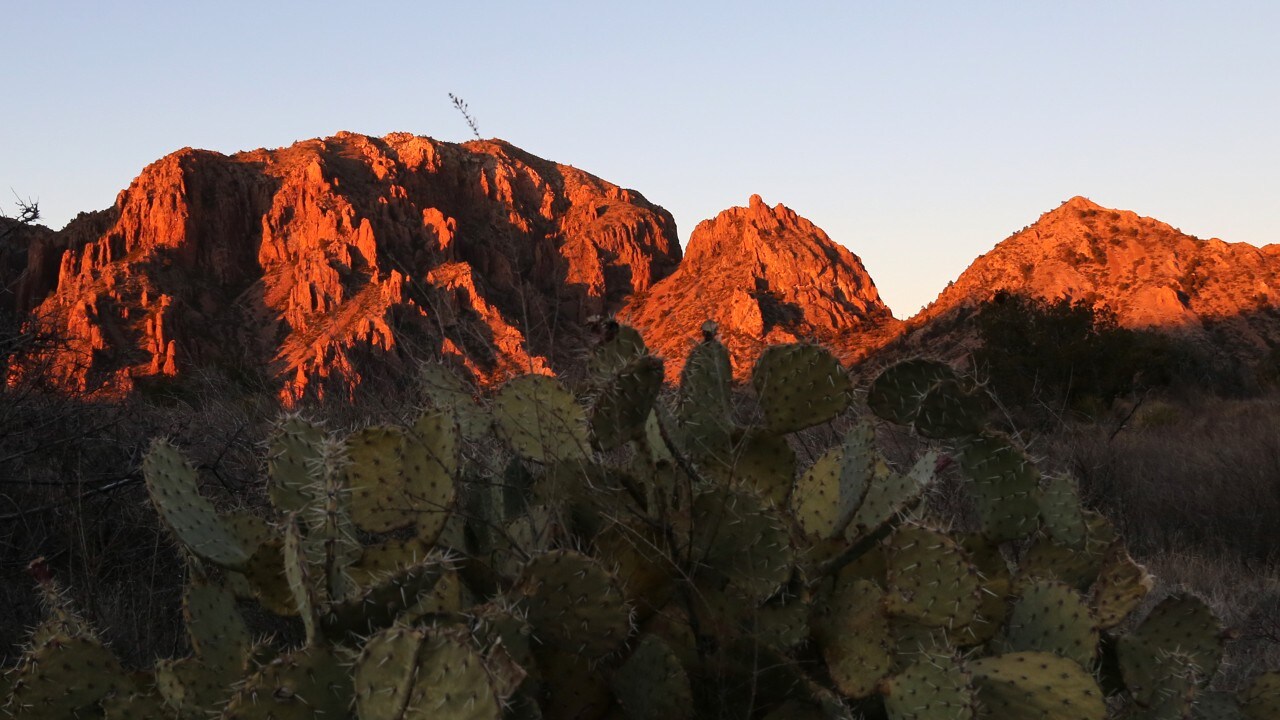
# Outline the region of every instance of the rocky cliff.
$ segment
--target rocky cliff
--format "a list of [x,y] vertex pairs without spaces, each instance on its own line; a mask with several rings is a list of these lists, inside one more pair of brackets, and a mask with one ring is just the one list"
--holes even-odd
[[628,303],[618,317],[639,328],[650,348],[667,360],[668,379],[676,377],[690,348],[702,337],[699,328],[708,318],[718,323],[720,336],[732,354],[736,377],[746,377],[759,354],[768,344],[814,340],[838,350],[847,362],[859,356],[869,346],[868,337],[886,334],[896,324],[859,259],[812,223],[781,204],[769,208],[758,195],[751,197],[747,207],[733,207],[698,225],[691,234],[682,263],[674,273]]
[[[936,336],[930,330],[950,325],[1001,290],[1049,300],[1064,298],[1110,308],[1123,327],[1155,329],[1241,356],[1258,356],[1280,340],[1280,245],[1257,246],[1196,238],[1157,220],[1126,211],[1106,208],[1077,196],[1041,216],[1038,221],[996,245],[991,251],[979,257],[924,310],[908,322],[908,334],[920,347],[922,339]],[[944,342],[959,351],[972,338],[953,337]]]
[[676,268],[681,256],[671,215],[638,195],[574,168],[542,160],[499,140],[453,144],[401,133],[381,138],[345,133],[278,149],[225,155],[192,149],[178,151],[148,166],[108,211],[85,216],[58,233],[42,233],[30,243],[20,272],[9,267],[10,304],[61,341],[18,360],[10,375],[38,374],[66,390],[124,392],[140,381],[205,368],[260,374],[287,399],[350,392],[369,378],[402,371],[417,358],[452,355],[486,382],[519,372],[553,370],[570,362],[585,341],[587,318],[619,309],[627,298],[646,291]]

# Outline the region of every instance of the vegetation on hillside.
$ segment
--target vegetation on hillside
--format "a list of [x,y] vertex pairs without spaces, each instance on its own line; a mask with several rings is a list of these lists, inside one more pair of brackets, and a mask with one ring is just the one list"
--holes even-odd
[[[766,350],[751,374],[751,394],[734,394],[727,350],[711,335],[693,351],[673,396],[663,393],[663,366],[630,328],[615,327],[594,351],[586,378],[571,390],[547,375],[519,376],[484,399],[441,364],[423,367],[424,407],[398,407],[397,420],[344,429],[288,414],[273,426],[255,485],[267,502],[252,511],[210,499],[234,442],[211,460],[189,460],[182,437],[152,442],[140,464],[148,499],[177,546],[185,576],[181,605],[186,634],[153,663],[117,649],[60,584],[61,557],[30,566],[46,610],[6,679],[9,711],[19,717],[59,716],[281,718],[541,717],[723,718],[1173,718],[1208,712],[1272,718],[1280,701],[1280,673],[1261,673],[1232,691],[1213,685],[1227,638],[1211,607],[1194,593],[1160,592],[1104,515],[1083,508],[1072,478],[1039,472],[1016,439],[988,426],[986,391],[940,364],[918,359],[889,368],[870,388],[865,412],[836,359],[817,345],[780,345]],[[886,431],[919,440],[906,463],[889,462],[878,436]],[[928,498],[949,483],[956,491],[956,510],[943,517]]]

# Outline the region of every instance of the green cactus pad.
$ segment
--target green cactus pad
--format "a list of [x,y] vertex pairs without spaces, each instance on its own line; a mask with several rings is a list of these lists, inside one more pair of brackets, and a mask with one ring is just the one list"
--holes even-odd
[[376,545],[365,546],[362,555],[357,562],[346,568],[346,572],[355,587],[367,588],[377,584],[381,580],[405,568],[419,564],[425,560],[431,550],[431,546],[415,536],[401,540],[388,540]]
[[1273,720],[1280,717],[1280,672],[1265,672],[1255,676],[1249,686],[1240,693],[1240,700],[1244,714],[1250,720]]
[[238,539],[241,545],[250,556],[254,554],[262,543],[266,542],[272,537],[273,531],[270,525],[263,519],[247,511],[242,510],[229,513],[221,517],[226,525]]
[[1091,603],[1100,628],[1107,629],[1120,624],[1144,599],[1154,586],[1154,578],[1140,565],[1133,561],[1124,547],[1116,543],[1109,551],[1091,588]]
[[128,690],[128,679],[115,657],[93,637],[56,635],[46,638],[41,645],[32,648],[20,658],[17,667],[11,670],[12,691],[9,700],[10,709],[19,717],[42,718],[73,718],[97,705],[100,700],[111,694]]
[[1017,583],[1021,584],[1037,578],[1060,580],[1076,588],[1089,588],[1101,567],[1102,558],[1091,555],[1056,542],[1046,536],[1037,536],[1023,554],[1019,562]]
[[966,440],[961,455],[961,465],[971,481],[969,487],[976,503],[983,532],[994,540],[1003,541],[1021,538],[1036,530],[1039,513],[1038,486],[1040,474],[1031,461],[1004,436],[988,432]]
[[600,342],[593,347],[587,362],[588,375],[598,378],[606,378],[616,373],[636,360],[649,354],[641,334],[631,326],[614,322]]
[[193,650],[201,659],[204,664],[220,676],[237,676],[241,670],[252,646],[252,639],[243,619],[235,607],[235,598],[229,590],[205,581],[196,580],[189,584],[183,597],[183,614]]
[[981,588],[981,604],[976,617],[957,634],[956,643],[961,646],[978,645],[991,640],[1004,625],[1008,610],[1006,600],[1012,590],[1013,576],[998,544],[994,543],[980,533],[969,533],[957,537],[960,543],[978,570]]
[[901,425],[910,425],[915,421],[921,403],[932,387],[940,381],[956,379],[955,373],[944,363],[923,359],[914,359],[899,363],[883,371],[873,383],[868,394],[867,403],[874,413],[882,418]]
[[283,538],[272,538],[261,544],[242,570],[243,577],[251,592],[252,596],[267,610],[278,615],[293,616],[297,614],[297,610],[290,587],[284,574]]
[[526,375],[509,380],[493,399],[493,415],[499,434],[524,458],[542,463],[579,459],[584,457],[589,446],[585,413],[573,398],[554,378],[542,375]]
[[918,502],[926,489],[935,480],[938,457],[934,451],[930,451],[921,456],[906,475],[895,472],[882,462],[878,462],[871,481],[862,501],[845,530],[845,538],[851,542],[873,535]]
[[646,423],[663,384],[664,363],[657,357],[647,355],[636,359],[620,368],[605,380],[594,395],[590,419],[590,427],[596,446],[603,450],[612,450],[642,434]]
[[922,399],[918,410],[914,417],[914,427],[922,437],[938,439],[949,439],[976,435],[983,429],[986,417],[986,409],[979,395],[965,391],[956,380],[941,380],[934,385]]
[[785,597],[775,598],[756,609],[747,619],[744,630],[756,638],[764,645],[779,652],[787,652],[804,643],[811,634],[809,618],[812,612],[811,606],[803,597],[792,596],[788,593]]
[[968,665],[980,704],[979,717],[997,720],[1104,720],[1106,712],[1102,691],[1089,673],[1073,661],[1049,653],[1037,652],[1021,652],[979,659]]
[[770,346],[761,355],[753,369],[752,379],[765,419],[766,428],[771,432],[782,433],[792,432],[826,422],[840,413],[848,406],[851,386],[848,376],[838,360],[827,350],[817,345],[791,344]]
[[426,636],[426,630],[394,626],[372,636],[364,643],[354,668],[354,684],[356,709],[361,720],[403,720],[410,695],[413,691],[419,652]]
[[627,718],[631,720],[679,720],[691,717],[693,698],[689,679],[678,658],[662,639],[654,635],[646,635],[641,640],[636,649],[613,677],[612,686],[615,695]]
[[748,491],[725,488],[714,488],[698,495],[693,503],[693,557],[707,577],[722,577],[734,591],[753,603],[759,603],[771,596],[789,579],[795,561],[787,527],[782,518],[767,508],[758,496]]
[[320,426],[296,414],[290,414],[282,417],[274,428],[269,446],[267,461],[268,473],[268,492],[272,504],[281,512],[293,512],[303,510],[311,500],[313,489],[313,475],[320,457],[319,448],[327,436]]
[[1073,479],[1064,475],[1052,475],[1047,477],[1039,498],[1040,512],[1045,532],[1058,543],[1073,548],[1083,548],[1088,535],[1088,527],[1081,507],[1078,490]]
[[223,720],[324,720],[348,718],[353,695],[353,683],[350,670],[332,651],[321,647],[309,647],[275,659],[247,678],[228,704],[222,716]]
[[610,574],[591,558],[571,550],[556,550],[536,556],[525,567],[518,585],[529,622],[540,641],[575,653],[586,659],[600,658],[616,650],[631,631],[631,615],[623,594]]
[[[134,687],[128,690],[122,690],[102,700],[101,705],[103,716],[107,720],[133,720],[137,718],[173,718],[173,710],[167,707],[164,699],[159,693],[150,677],[145,676],[145,680],[134,679]],[[0,698],[5,696],[0,692]]]
[[792,496],[792,513],[807,536],[823,539],[835,538],[843,533],[866,496],[873,481],[878,455],[876,450],[874,429],[869,423],[859,423],[846,436],[842,444],[829,450],[797,481]]
[[318,607],[320,601],[317,590],[317,581],[313,579],[302,546],[302,538],[295,518],[290,518],[286,526],[282,550],[283,572],[288,585],[296,612],[302,618],[308,644],[314,643],[318,636]]
[[406,512],[405,477],[403,466],[404,435],[400,429],[388,426],[374,426],[353,433],[347,440],[347,485],[350,493],[349,504],[351,517],[357,526],[368,532],[383,533],[409,526],[415,518]]
[[143,460],[143,469],[149,496],[161,516],[174,533],[191,552],[208,561],[235,570],[248,561],[250,555],[235,532],[198,491],[196,472],[176,448],[165,440],[156,440]]
[[419,383],[425,392],[429,406],[453,417],[461,437],[469,441],[477,441],[489,433],[490,419],[484,410],[476,403],[471,385],[460,378],[453,370],[441,363],[429,362],[422,365],[419,376]]
[[156,663],[154,675],[157,691],[171,711],[176,711],[181,718],[201,718],[217,711],[234,692],[233,685],[241,680],[242,667],[229,672],[222,668],[215,669],[207,665],[198,657],[188,657],[175,660],[162,660]]
[[975,698],[968,675],[960,663],[951,655],[922,655],[902,672],[886,680],[881,688],[889,720],[970,720],[974,715]]
[[432,550],[421,562],[401,569],[340,602],[332,602],[325,606],[321,621],[321,628],[325,637],[342,642],[354,636],[362,636],[391,625],[402,612],[415,605],[422,596],[432,590],[443,575],[454,569],[452,560],[440,550]]
[[459,469],[459,427],[445,414],[427,412],[420,416],[404,438],[402,468],[405,476],[403,502],[404,512],[410,516],[416,524],[418,538],[427,543],[433,543],[442,531],[456,500],[456,486],[454,479]]
[[1050,652],[1075,661],[1083,667],[1091,667],[1096,657],[1099,638],[1095,619],[1080,594],[1064,583],[1048,580],[1038,580],[1022,586],[1019,597],[1008,618],[1002,645],[1005,652],[1033,651]]
[[1150,703],[1168,671],[1164,663],[1167,658],[1179,655],[1184,656],[1206,677],[1211,677],[1216,671],[1223,655],[1222,625],[1212,611],[1201,599],[1189,594],[1179,593],[1170,596],[1157,605],[1134,631],[1119,638],[1116,646],[1120,670],[1126,686],[1139,702]]
[[393,627],[369,639],[356,663],[354,683],[357,709],[361,720],[407,720],[411,718],[439,718],[443,720],[496,720],[502,717],[501,706],[483,659],[470,644],[468,635],[460,629],[435,628],[428,630]]
[[1155,687],[1149,695],[1147,702],[1138,704],[1135,709],[1134,720],[1185,720],[1192,717],[1200,692],[1200,687],[1205,679],[1190,657],[1179,653],[1175,653],[1163,658],[1160,666],[1161,674],[1156,680]]
[[887,571],[886,610],[892,615],[902,616],[924,625],[939,626],[966,625],[973,619],[981,606],[980,587],[978,572],[961,547],[944,533],[918,525],[902,525],[884,543]]
[[724,459],[728,457],[733,427],[731,386],[732,370],[728,351],[719,341],[709,340],[701,343],[692,350],[682,371],[677,416],[686,451],[698,461],[713,458]]
[[727,469],[731,484],[752,491],[776,507],[784,507],[795,479],[796,455],[784,436],[755,433],[744,433],[736,440],[731,456],[731,467]]
[[512,660],[523,668],[535,682],[540,681],[539,668],[534,655],[534,642],[532,636],[532,629],[521,614],[518,608],[509,605],[501,598],[482,605],[472,607],[466,612],[471,620],[472,635],[484,647],[501,646]]
[[671,561],[665,547],[665,541],[658,530],[640,520],[624,519],[608,525],[594,538],[594,556],[607,567],[611,567],[620,587],[640,617],[646,617],[665,605],[675,588]]
[[862,698],[873,694],[882,678],[890,672],[892,666],[891,637],[889,620],[882,610],[884,593],[875,583],[841,572],[817,601],[811,621],[813,637],[821,651],[829,672],[838,690],[847,697]]

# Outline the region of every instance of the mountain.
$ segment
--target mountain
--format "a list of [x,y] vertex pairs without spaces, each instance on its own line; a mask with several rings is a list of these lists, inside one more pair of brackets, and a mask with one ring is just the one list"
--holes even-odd
[[676,378],[690,349],[701,337],[700,327],[708,318],[717,322],[721,339],[730,350],[737,378],[746,377],[759,353],[769,344],[813,339],[837,350],[847,362],[857,358],[870,344],[867,338],[891,333],[896,323],[859,258],[832,240],[820,228],[781,204],[769,207],[755,194],[746,207],[733,207],[698,225],[690,236],[684,259],[674,273],[631,300],[619,314],[619,319],[638,327],[652,351],[667,359],[667,378]]
[[1074,197],[978,258],[926,308],[907,322],[906,344],[914,349],[949,344],[952,354],[973,340],[955,336],[939,344],[939,329],[953,326],[973,309],[1002,290],[1045,300],[1065,298],[1110,308],[1123,327],[1152,329],[1241,357],[1257,357],[1280,341],[1280,244],[1263,247],[1196,238],[1159,221],[1130,212],[1106,208],[1082,197]]
[[283,148],[226,155],[187,148],[149,165],[107,211],[82,216],[58,233],[31,231],[25,258],[0,257],[10,310],[33,313],[35,324],[61,341],[19,358],[10,370],[12,376],[37,375],[66,390],[124,392],[152,379],[205,369],[258,374],[287,400],[347,392],[375,377],[392,380],[416,358],[437,355],[456,358],[484,382],[527,371],[557,370],[572,362],[588,338],[587,319],[612,312],[674,271],[681,257],[671,214],[639,195],[571,167],[540,159],[500,140],[453,144],[403,133],[379,138],[344,133]]

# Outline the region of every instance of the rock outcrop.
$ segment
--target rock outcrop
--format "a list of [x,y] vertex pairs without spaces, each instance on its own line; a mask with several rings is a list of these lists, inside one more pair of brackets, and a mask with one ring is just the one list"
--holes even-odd
[[417,358],[452,355],[486,383],[520,372],[556,370],[572,360],[587,338],[586,319],[617,310],[630,296],[647,291],[676,268],[681,256],[671,215],[638,195],[571,167],[539,159],[499,140],[453,144],[402,133],[381,138],[345,133],[282,148],[226,155],[189,148],[149,165],[108,211],[86,216],[59,233],[45,233],[29,245],[25,266],[15,279],[11,303],[61,342],[17,361],[10,378],[34,373],[69,391],[125,392],[144,380],[202,368],[259,374],[286,399],[348,392],[374,377],[403,372]]
[[746,207],[733,207],[698,225],[690,236],[684,259],[674,273],[631,301],[618,316],[639,329],[652,350],[667,360],[667,378],[676,378],[689,351],[700,338],[702,323],[709,319],[718,323],[720,336],[731,352],[736,377],[746,377],[762,349],[770,344],[812,339],[836,349],[848,363],[869,347],[868,336],[886,334],[896,324],[860,260],[815,225],[781,204],[769,208],[756,194]]
[[968,341],[957,336],[938,343],[936,328],[956,325],[955,321],[1002,290],[1046,300],[1069,299],[1109,308],[1123,327],[1155,329],[1241,357],[1258,356],[1280,341],[1280,244],[1262,247],[1192,237],[1162,222],[1130,212],[1105,208],[1081,197],[1074,197],[975,260],[934,302],[908,321],[908,344],[948,345],[954,352],[963,349]]

